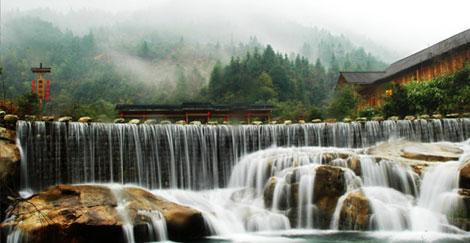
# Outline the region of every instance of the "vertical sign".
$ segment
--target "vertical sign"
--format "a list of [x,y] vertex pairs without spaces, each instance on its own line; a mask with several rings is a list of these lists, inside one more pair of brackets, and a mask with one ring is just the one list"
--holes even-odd
[[45,100],[48,101],[49,101],[50,93],[50,80],[46,80],[46,85],[45,96]]
[[37,93],[39,97],[40,100],[43,100],[44,98],[44,80],[40,79],[37,82]]
[[32,80],[31,86],[32,88],[32,93],[35,93],[35,80]]

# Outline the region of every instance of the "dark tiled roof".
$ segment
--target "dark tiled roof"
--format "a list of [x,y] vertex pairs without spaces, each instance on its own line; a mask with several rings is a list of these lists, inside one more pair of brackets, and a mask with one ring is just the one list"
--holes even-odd
[[446,53],[452,50],[470,43],[470,29],[469,29],[462,32],[429,47],[411,55],[396,62],[391,64],[386,70],[385,76],[383,78],[389,77],[402,71],[412,67],[426,61]]
[[340,75],[342,75],[348,83],[361,84],[370,84],[381,78],[386,73],[383,71],[378,71],[374,72],[340,72]]
[[217,111],[231,111],[254,110],[272,110],[273,106],[269,105],[259,104],[242,104],[220,105],[214,105],[210,103],[184,103],[180,105],[174,104],[139,104],[135,105],[127,104],[116,104],[116,110],[121,111],[187,111],[194,110]]
[[383,81],[390,77],[424,62],[446,53],[460,47],[470,44],[470,29],[468,29],[436,44],[393,63],[383,72],[341,72],[348,83],[365,84],[370,84],[379,81]]

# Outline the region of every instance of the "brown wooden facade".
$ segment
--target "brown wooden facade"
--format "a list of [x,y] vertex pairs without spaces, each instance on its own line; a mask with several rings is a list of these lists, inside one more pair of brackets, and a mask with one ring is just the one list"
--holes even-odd
[[174,122],[184,120],[187,124],[193,121],[199,121],[202,123],[206,123],[210,121],[226,122],[235,121],[250,123],[254,121],[271,122],[273,106],[265,105],[214,105],[206,103],[184,103],[180,105],[127,105],[121,104],[116,106],[116,110],[118,111],[120,117],[126,119],[138,119],[143,120],[154,119],[158,121],[168,120]]
[[[440,76],[453,73],[464,67],[465,64],[470,62],[470,29],[437,44],[396,62],[390,66],[387,70],[383,71],[381,76],[377,78],[369,78],[366,71],[363,79],[360,72],[341,72],[338,81],[338,87],[340,88],[345,85],[354,85],[361,96],[363,100],[359,108],[369,106],[374,107],[382,104],[387,92],[393,83],[405,84],[414,81],[428,81]],[[454,38],[460,38],[458,43]]]

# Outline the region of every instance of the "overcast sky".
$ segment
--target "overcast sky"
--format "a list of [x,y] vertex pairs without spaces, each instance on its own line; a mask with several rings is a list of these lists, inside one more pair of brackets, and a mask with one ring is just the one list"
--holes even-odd
[[389,48],[394,48],[403,53],[410,53],[424,48],[470,27],[470,0],[464,0],[255,0],[164,0],[2,0],[2,11],[34,9],[40,7],[46,7],[61,11],[66,11],[84,9],[99,9],[113,13],[128,12],[143,9],[173,6],[186,11],[194,11],[220,14],[226,11],[231,13],[250,14],[262,13],[277,16],[309,26],[323,27],[336,33],[355,34],[365,36],[376,42]]

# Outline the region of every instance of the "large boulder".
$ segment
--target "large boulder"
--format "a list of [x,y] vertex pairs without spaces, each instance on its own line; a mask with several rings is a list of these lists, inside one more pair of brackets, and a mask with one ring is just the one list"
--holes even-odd
[[448,219],[451,224],[458,227],[463,230],[468,231],[470,231],[470,189],[459,189],[458,192],[460,199],[459,203],[458,204],[456,208],[455,206],[453,211],[448,214]]
[[368,230],[369,226],[370,218],[372,214],[372,210],[368,200],[361,190],[356,190],[348,194],[344,200],[340,211],[338,228],[341,230]]
[[140,241],[153,241],[146,225],[150,225],[152,219],[148,217],[148,212],[160,213],[165,219],[170,240],[181,241],[195,240],[204,237],[208,233],[202,215],[199,211],[167,201],[141,188],[91,185],[58,185],[28,198],[17,201],[9,212],[10,217],[1,225],[2,231],[20,230],[27,240],[33,242],[103,242],[127,242],[123,229],[123,225],[130,222],[133,226],[134,238]]
[[460,188],[469,189],[470,189],[470,159],[469,159],[460,167],[459,186]]
[[[315,217],[316,226],[323,228],[328,228],[332,218],[338,198],[346,192],[346,183],[344,177],[344,169],[340,167],[328,165],[321,165],[315,168],[311,167],[312,173],[315,173],[315,180],[313,181],[312,190],[313,202],[318,210],[313,216]],[[283,193],[278,198],[277,209],[287,212],[288,217],[292,226],[296,226],[298,223],[298,219],[297,215],[299,204],[299,190],[300,175],[298,167],[289,172],[284,179]],[[267,183],[264,190],[264,201],[266,208],[270,208],[273,204],[274,193],[277,183],[279,183],[279,178],[271,177]],[[288,194],[290,198],[286,198]]]
[[314,192],[314,203],[318,207],[320,215],[319,215],[319,220],[320,226],[326,228],[330,225],[330,221],[333,215],[339,197],[346,192],[346,184],[343,173],[343,169],[339,167],[325,165],[317,168],[315,177]]

